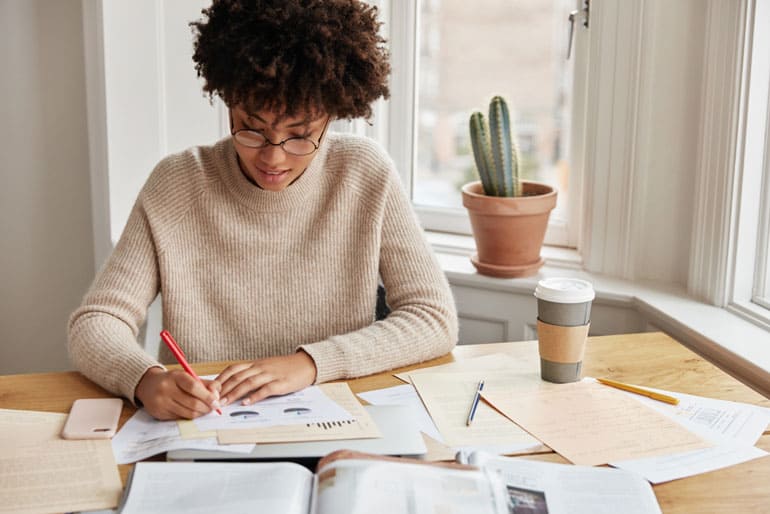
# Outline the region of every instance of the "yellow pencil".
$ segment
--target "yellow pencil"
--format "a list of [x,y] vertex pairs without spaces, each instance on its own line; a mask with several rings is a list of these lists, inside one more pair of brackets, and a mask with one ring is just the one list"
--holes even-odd
[[679,404],[679,399],[674,397],[652,391],[642,388],[619,382],[604,378],[597,378],[596,380],[603,384],[630,392],[642,395],[656,400],[674,405]]

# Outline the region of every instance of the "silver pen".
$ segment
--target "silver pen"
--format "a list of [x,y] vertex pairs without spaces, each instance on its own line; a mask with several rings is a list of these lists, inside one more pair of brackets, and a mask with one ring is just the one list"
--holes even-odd
[[470,426],[473,421],[480,398],[480,394],[483,389],[484,385],[484,380],[481,380],[478,385],[471,407],[466,423],[466,426]]

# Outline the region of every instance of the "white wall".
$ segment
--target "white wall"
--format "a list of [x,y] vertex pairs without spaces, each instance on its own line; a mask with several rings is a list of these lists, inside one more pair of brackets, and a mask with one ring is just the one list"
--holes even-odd
[[91,221],[81,2],[77,0],[0,0],[0,374],[70,369],[66,351],[66,324],[69,314],[76,308],[94,273]]

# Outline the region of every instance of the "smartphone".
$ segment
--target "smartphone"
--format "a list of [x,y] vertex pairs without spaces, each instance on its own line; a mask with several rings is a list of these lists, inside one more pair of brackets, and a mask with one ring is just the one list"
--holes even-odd
[[97,399],[78,399],[73,404],[62,431],[62,437],[66,439],[109,439],[115,434],[123,405],[123,400],[119,398],[99,398]]

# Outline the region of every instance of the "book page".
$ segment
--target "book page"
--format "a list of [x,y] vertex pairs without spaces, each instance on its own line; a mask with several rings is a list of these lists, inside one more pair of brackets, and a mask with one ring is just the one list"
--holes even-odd
[[208,514],[214,512],[236,512],[305,514],[309,512],[313,480],[312,473],[300,465],[286,462],[266,463],[249,463],[141,462],[136,464],[120,514]]
[[527,513],[550,514],[660,514],[660,508],[651,486],[641,477],[631,472],[609,468],[600,468],[531,461],[525,459],[490,456],[480,457],[471,454],[470,463],[498,473],[508,493],[509,510],[511,514]]
[[316,514],[394,514],[398,513],[421,514],[447,513],[500,514],[507,513],[503,486],[495,475],[483,471],[453,469],[425,464],[417,464],[375,460],[351,460],[337,460],[318,471],[316,491]]

